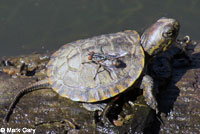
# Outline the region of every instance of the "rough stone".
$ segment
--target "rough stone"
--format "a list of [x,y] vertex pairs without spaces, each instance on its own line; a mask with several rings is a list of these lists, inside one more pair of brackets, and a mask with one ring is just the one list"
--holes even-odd
[[153,73],[152,75],[159,76],[154,78],[160,91],[158,96],[159,110],[158,116],[156,116],[155,111],[151,110],[145,103],[140,91],[128,92],[123,94],[122,96],[111,109],[107,116],[109,120],[113,119],[114,125],[107,121],[104,125],[97,119],[95,117],[95,113],[87,111],[78,102],[74,102],[60,96],[51,90],[47,89],[32,92],[22,97],[11,116],[9,123],[5,124],[2,121],[15,95],[23,88],[37,81],[46,77],[46,65],[49,59],[49,54],[36,54],[13,57],[4,57],[0,59],[0,109],[1,107],[0,116],[0,126],[4,127],[19,128],[31,128],[36,129],[36,134],[53,133],[81,133],[79,134],[90,133],[145,133],[154,134],[159,133],[163,134],[170,133],[182,133],[187,134],[192,133],[196,134],[200,133],[200,104],[199,106],[200,98],[200,43],[196,45],[194,51],[189,55],[190,65],[181,66],[176,63],[189,60],[185,57],[177,56],[172,62],[174,63],[173,68],[167,68],[171,65],[162,66],[161,63],[165,63],[169,59],[165,58],[161,58],[155,68],[161,72],[157,73]]

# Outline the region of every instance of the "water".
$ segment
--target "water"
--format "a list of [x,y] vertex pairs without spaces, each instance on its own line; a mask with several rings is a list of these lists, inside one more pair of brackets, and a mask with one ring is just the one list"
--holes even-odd
[[134,29],[141,33],[147,27],[163,16],[175,18],[180,21],[181,27],[180,36],[189,35],[196,40],[200,40],[199,36],[200,22],[200,0],[164,0],[166,1],[156,0],[152,1],[148,0],[76,0],[72,1],[66,0],[61,0],[57,1],[51,0],[22,0],[18,1],[4,0],[0,0],[0,56],[8,56],[25,54],[29,54],[35,52],[43,53],[49,51],[54,51],[64,44],[76,40],[91,37],[97,35],[108,33],[116,32],[128,29]]

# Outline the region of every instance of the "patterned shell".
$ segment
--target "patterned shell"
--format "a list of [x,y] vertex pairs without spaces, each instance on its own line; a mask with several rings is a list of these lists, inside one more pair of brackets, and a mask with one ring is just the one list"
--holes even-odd
[[[49,82],[54,90],[60,95],[68,98],[74,101],[89,102],[94,102],[104,100],[117,95],[125,90],[134,84],[134,83],[142,73],[144,66],[144,53],[142,48],[140,44],[140,38],[139,34],[135,31],[127,30],[127,31],[102,35],[69,43],[63,46],[57,51],[53,54],[48,64],[47,71]],[[102,67],[94,80],[97,69],[99,65],[94,63],[88,64],[83,64],[83,62],[89,62],[88,53],[92,51],[96,53],[102,53],[101,48],[105,54],[109,54],[125,52],[125,56],[118,58],[124,63],[124,67],[113,67],[112,65],[112,70],[110,74],[106,71],[103,71]]]

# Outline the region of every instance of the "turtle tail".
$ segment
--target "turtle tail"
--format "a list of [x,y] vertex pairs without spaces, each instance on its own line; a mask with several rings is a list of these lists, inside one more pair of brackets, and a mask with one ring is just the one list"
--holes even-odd
[[51,89],[51,87],[48,81],[48,79],[44,79],[44,80],[39,81],[23,89],[16,95],[14,99],[10,105],[7,113],[6,116],[5,116],[3,121],[6,122],[8,122],[11,114],[12,114],[13,110],[18,102],[19,102],[20,98],[24,96],[26,94],[30,92],[35,91],[41,89]]

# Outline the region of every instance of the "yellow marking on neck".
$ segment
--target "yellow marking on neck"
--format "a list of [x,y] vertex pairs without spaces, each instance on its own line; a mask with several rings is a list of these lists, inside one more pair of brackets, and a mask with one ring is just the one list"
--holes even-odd
[[157,49],[163,46],[164,44],[163,45],[164,39],[162,39],[162,40],[158,42],[158,43],[151,47],[150,51],[149,52],[150,55],[152,55],[156,49]]
[[163,50],[164,53],[168,48],[169,47],[164,47]]
[[163,51],[165,51],[169,48],[167,47],[170,46],[172,42],[171,39],[166,46],[166,44],[164,44],[165,46],[163,49]]

